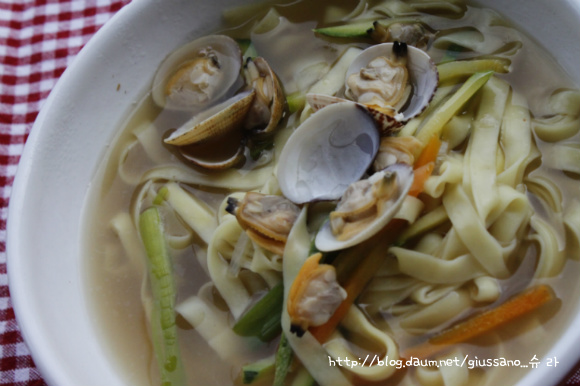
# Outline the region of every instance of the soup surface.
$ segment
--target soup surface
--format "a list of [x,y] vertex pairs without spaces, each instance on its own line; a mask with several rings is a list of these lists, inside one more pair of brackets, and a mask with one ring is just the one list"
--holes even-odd
[[[537,366],[557,366],[558,358],[544,355],[570,319],[567,305],[578,293],[580,229],[579,163],[580,95],[549,55],[496,12],[460,1],[304,1],[245,6],[223,12],[223,25],[207,38],[197,37],[166,59],[153,79],[152,92],[143,99],[118,135],[93,187],[87,221],[87,278],[95,303],[95,318],[129,384],[166,385],[478,385],[512,384]],[[199,117],[213,117],[210,125]]]

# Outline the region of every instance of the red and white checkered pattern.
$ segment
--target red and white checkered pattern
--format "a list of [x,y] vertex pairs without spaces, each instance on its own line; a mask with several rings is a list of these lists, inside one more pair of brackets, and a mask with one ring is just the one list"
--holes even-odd
[[10,301],[6,268],[6,224],[8,203],[17,166],[27,137],[40,108],[58,79],[80,50],[102,25],[131,0],[0,0],[0,221],[0,385],[37,386],[46,385],[33,362],[29,352],[21,337]]
[[[103,24],[131,0],[0,0],[0,230],[0,385],[35,386],[46,385],[33,362],[29,352],[21,337],[11,304],[6,269],[6,224],[9,199],[16,170],[24,145],[33,123],[44,101],[60,76],[79,51]],[[580,386],[580,369],[562,382],[562,386]]]

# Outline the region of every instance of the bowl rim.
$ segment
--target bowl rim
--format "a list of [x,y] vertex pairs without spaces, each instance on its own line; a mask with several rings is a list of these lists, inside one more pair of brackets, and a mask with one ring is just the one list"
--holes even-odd
[[[81,64],[90,60],[105,46],[104,41],[115,34],[120,25],[128,23],[145,11],[156,0],[134,0],[116,13],[89,41],[65,71],[44,103],[32,128],[23,150],[11,190],[6,227],[6,237],[7,275],[12,305],[23,338],[39,371],[49,385],[74,385],[69,382],[69,376],[66,372],[67,368],[58,362],[57,358],[51,359],[51,345],[42,334],[42,330],[36,321],[37,312],[28,305],[27,298],[31,293],[25,281],[26,275],[26,262],[18,258],[23,254],[22,247],[27,242],[25,225],[20,215],[28,203],[26,192],[30,185],[33,171],[36,167],[37,159],[36,152],[42,145],[41,141],[44,137],[50,112],[58,99],[80,69]],[[556,384],[569,373],[580,357],[580,346],[573,343],[568,339],[562,338],[548,350],[547,357],[557,357],[560,362],[557,368],[552,369],[540,368],[519,379],[517,385],[521,386],[533,384]],[[580,0],[563,0],[559,3],[573,13],[575,20],[580,20]],[[570,319],[567,332],[572,326],[580,324],[580,312]],[[574,335],[575,339],[580,339],[580,332]],[[488,3],[479,1],[480,4]]]

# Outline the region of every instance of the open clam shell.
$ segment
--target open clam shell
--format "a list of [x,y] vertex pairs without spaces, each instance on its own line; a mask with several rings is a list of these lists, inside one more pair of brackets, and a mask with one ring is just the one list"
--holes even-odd
[[241,78],[242,54],[238,44],[230,37],[223,35],[210,35],[196,40],[185,45],[173,52],[163,61],[154,78],[152,90],[152,98],[158,106],[174,110],[191,111],[195,112],[200,109],[205,108],[230,95],[243,84]]
[[214,138],[222,136],[234,130],[240,129],[255,96],[255,91],[251,90],[237,94],[226,101],[196,115],[176,130],[168,137],[164,141],[169,144],[181,146],[186,145],[204,142]]
[[192,163],[205,169],[216,170],[221,170],[230,168],[242,162],[245,158],[245,142],[242,131],[238,131],[214,138],[210,141],[197,144],[182,146],[178,146],[177,148],[183,158]]
[[374,121],[360,106],[352,102],[341,102],[329,106],[315,113],[304,122],[291,136],[284,147],[279,159],[277,175],[281,191],[288,198],[295,203],[302,203],[320,200],[334,200],[340,198],[350,184],[360,179],[374,159],[379,147],[379,134]]
[[382,209],[371,222],[366,223],[363,230],[345,239],[340,239],[334,235],[329,221],[325,222],[315,239],[316,248],[321,251],[331,251],[343,249],[356,245],[368,239],[385,227],[396,214],[402,205],[405,198],[413,182],[414,173],[411,166],[404,164],[394,164],[370,177],[376,179],[378,174],[394,173],[396,180],[396,191],[388,199],[382,203]]
[[412,118],[418,116],[429,104],[438,86],[438,71],[432,59],[423,51],[411,46],[406,46],[406,66],[408,73],[408,82],[410,90],[400,104],[393,106],[393,111],[388,113],[377,108],[377,106],[360,103],[353,95],[347,84],[349,77],[354,74],[359,73],[373,60],[381,56],[391,59],[395,55],[393,51],[394,43],[385,43],[372,46],[359,54],[348,68],[345,79],[345,94],[347,99],[339,97],[320,94],[307,94],[307,101],[312,107],[314,111],[321,109],[331,104],[339,103],[349,99],[361,104],[375,120],[381,132],[387,134],[399,128]]
[[[406,46],[406,65],[408,72],[408,80],[412,87],[412,93],[402,108],[397,110],[397,113],[394,118],[402,124],[406,123],[410,119],[419,115],[428,105],[433,97],[438,86],[438,73],[436,65],[427,53],[422,50],[412,46]],[[348,69],[346,75],[347,80],[351,75],[359,72],[375,59],[382,56],[394,60],[395,53],[394,48],[397,43],[384,43],[371,46],[360,53],[351,64]],[[348,86],[345,94],[349,94]]]
[[261,57],[257,57],[249,60],[246,65],[247,81],[256,92],[256,97],[249,112],[244,125],[246,129],[254,131],[255,134],[268,134],[275,130],[283,115],[285,104],[285,97],[281,82],[271,67],[265,59]]

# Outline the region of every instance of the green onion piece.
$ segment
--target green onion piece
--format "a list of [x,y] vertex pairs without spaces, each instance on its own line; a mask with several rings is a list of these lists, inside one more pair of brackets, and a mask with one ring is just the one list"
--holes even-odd
[[502,58],[491,58],[489,59],[467,60],[453,61],[440,64],[437,67],[439,74],[439,79],[440,83],[455,82],[465,79],[477,72],[493,71],[497,73],[505,73],[509,72],[510,60]]
[[272,386],[285,386],[285,380],[289,371],[293,356],[293,352],[291,347],[285,335],[286,334],[282,334],[278,349],[276,353],[275,366],[275,371],[274,380]]
[[167,249],[163,228],[158,209],[152,206],[141,214],[139,220],[140,235],[147,254],[149,275],[153,297],[153,309],[150,322],[151,327],[153,344],[160,371],[163,386],[178,386],[185,385],[185,374],[182,363],[177,338],[175,308],[176,286],[173,279],[171,259]]
[[466,49],[462,46],[459,45],[455,43],[451,43],[447,49],[444,57],[442,58],[440,63],[443,63],[456,60],[459,54],[460,53],[465,51]]
[[418,133],[417,138],[425,145],[433,135],[440,136],[444,126],[477,91],[487,82],[494,73],[492,70],[487,72],[478,72],[473,75],[456,91],[454,95],[435,111]]
[[251,44],[251,40],[246,38],[239,38],[241,39],[236,39],[236,41],[238,44],[240,48],[241,52],[246,52],[248,48],[249,48]]
[[242,336],[254,336],[263,341],[270,341],[281,333],[281,316],[283,304],[283,284],[280,283],[275,286],[239,319],[232,329],[235,333]]
[[258,57],[258,53],[253,43],[251,41],[250,43],[247,48],[248,49],[243,50],[244,54],[243,55],[244,59],[250,58],[254,58]]
[[367,22],[362,22],[337,26],[314,29],[314,33],[315,32],[322,35],[333,37],[347,38],[351,38],[368,37],[368,31],[373,28],[373,22],[365,21]]
[[288,106],[289,112],[292,113],[302,110],[304,107],[306,102],[306,98],[304,94],[300,92],[296,92],[289,95],[287,95],[286,99]]
[[250,150],[250,154],[251,158],[255,161],[259,159],[262,154],[265,150],[269,150],[273,149],[274,145],[274,142],[270,139],[262,141],[251,141],[247,144]]

